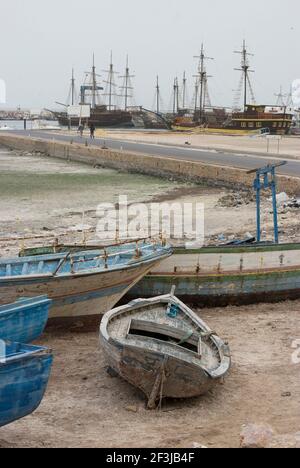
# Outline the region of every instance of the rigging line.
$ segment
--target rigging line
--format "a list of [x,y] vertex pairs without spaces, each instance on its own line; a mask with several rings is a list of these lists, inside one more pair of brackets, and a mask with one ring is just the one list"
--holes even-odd
[[254,104],[256,101],[255,96],[252,85],[249,75],[247,75],[247,80],[251,95],[251,97]]

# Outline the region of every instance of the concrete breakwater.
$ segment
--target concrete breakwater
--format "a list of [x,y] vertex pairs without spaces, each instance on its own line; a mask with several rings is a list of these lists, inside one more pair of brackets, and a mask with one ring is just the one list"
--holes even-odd
[[[86,164],[136,173],[161,177],[170,177],[178,180],[199,183],[206,183],[210,185],[230,187],[247,188],[251,187],[253,183],[253,175],[248,175],[246,170],[232,167],[227,167],[199,162],[174,159],[162,156],[158,157],[139,153],[111,150],[82,144],[63,142],[54,139],[44,140],[38,138],[4,134],[0,136],[0,144],[9,148],[23,151],[43,153],[48,156],[65,160],[78,162]],[[278,189],[292,195],[300,192],[300,178],[278,175]]]

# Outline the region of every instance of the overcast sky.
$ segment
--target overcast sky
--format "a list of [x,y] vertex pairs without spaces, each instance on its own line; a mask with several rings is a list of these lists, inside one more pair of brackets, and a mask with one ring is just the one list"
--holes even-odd
[[39,107],[53,107],[56,100],[65,102],[72,67],[74,66],[78,84],[82,81],[85,72],[91,65],[93,50],[96,56],[96,65],[99,73],[107,67],[111,48],[113,52],[116,69],[121,72],[125,67],[126,53],[130,55],[130,64],[135,76],[135,102],[150,108],[154,99],[156,74],[160,76],[163,97],[166,107],[170,101],[172,83],[176,75],[181,77],[185,69],[188,76],[190,89],[189,93],[192,98],[193,77],[197,64],[193,56],[198,54],[203,41],[208,55],[215,58],[214,62],[208,62],[208,73],[214,77],[210,79],[210,92],[213,104],[231,106],[233,102],[233,90],[238,86],[239,76],[233,69],[239,66],[240,57],[232,52],[240,47],[244,38],[255,57],[251,58],[251,63],[256,72],[252,77],[257,101],[264,103],[274,103],[274,95],[282,84],[286,91],[294,79],[300,77],[299,45],[300,41],[300,0],[252,0],[247,2],[238,0],[112,0],[10,0],[6,2],[0,1],[0,78],[5,79],[7,86],[7,102],[8,106]]

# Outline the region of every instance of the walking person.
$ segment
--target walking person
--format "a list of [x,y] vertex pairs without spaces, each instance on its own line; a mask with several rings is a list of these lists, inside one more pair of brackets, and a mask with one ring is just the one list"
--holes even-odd
[[95,129],[96,129],[94,124],[92,122],[90,125],[90,135],[91,139],[95,139]]
[[82,125],[81,123],[78,128],[78,132],[79,132],[81,138],[83,137],[84,127],[83,123]]

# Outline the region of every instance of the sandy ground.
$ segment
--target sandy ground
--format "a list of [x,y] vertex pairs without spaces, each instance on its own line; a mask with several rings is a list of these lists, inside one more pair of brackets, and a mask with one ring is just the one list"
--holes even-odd
[[211,447],[238,447],[241,429],[244,424],[253,423],[270,424],[280,434],[295,433],[299,431],[300,419],[300,389],[299,384],[300,366],[292,363],[292,342],[299,337],[300,313],[300,302],[291,303],[287,302],[283,304],[221,309],[201,310],[201,317],[226,340],[230,343],[233,361],[233,367],[224,384],[220,385],[205,397],[191,400],[165,401],[161,412],[146,410],[144,396],[119,378],[110,378],[106,372],[105,358],[98,344],[98,334],[78,335],[69,334],[54,336],[47,334],[39,342],[53,348],[55,357],[52,375],[47,394],[40,408],[32,415],[0,430],[0,447],[159,447],[166,448],[191,447],[194,442]]
[[193,146],[205,149],[213,149],[221,151],[227,151],[257,153],[267,153],[267,151],[273,154],[283,155],[298,159],[299,157],[299,147],[300,141],[299,137],[282,137],[278,145],[278,140],[274,139],[269,140],[269,148],[267,138],[255,137],[247,135],[243,136],[218,135],[214,134],[183,132],[150,132],[142,131],[136,132],[132,131],[128,132],[108,131],[99,130],[98,137],[116,138],[114,139],[128,140],[158,144],[185,145],[187,142]]

